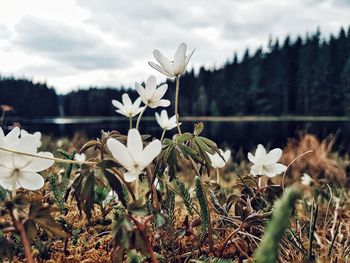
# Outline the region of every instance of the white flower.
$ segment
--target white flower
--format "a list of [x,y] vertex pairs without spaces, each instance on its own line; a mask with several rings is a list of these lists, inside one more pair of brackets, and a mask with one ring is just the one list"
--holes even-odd
[[77,161],[81,162],[85,162],[86,160],[86,155],[84,153],[80,154],[76,153],[74,156],[74,159]]
[[26,130],[22,129],[21,128],[20,136],[22,137],[26,135],[32,136],[33,140],[37,141],[36,142],[37,147],[38,149],[41,145],[41,134],[40,132],[36,132],[32,134],[28,133]]
[[152,75],[147,79],[146,83],[144,87],[135,81],[135,87],[137,92],[145,105],[147,105],[151,108],[163,107],[167,107],[171,104],[169,100],[161,99],[167,91],[168,85],[164,84],[157,88],[156,78]]
[[[155,114],[156,120],[160,127],[164,130],[170,130],[176,127],[177,126],[176,121],[176,117],[175,115],[170,118],[169,118],[166,110],[162,110],[160,114],[160,115],[156,112]],[[178,124],[181,125],[181,123]]]
[[190,54],[186,56],[186,49],[187,47],[185,43],[181,43],[177,49],[173,61],[171,61],[166,57],[158,50],[157,49],[153,51],[153,54],[155,58],[159,63],[160,65],[156,64],[152,62],[148,62],[151,67],[152,67],[161,73],[169,77],[173,77],[181,75],[186,71],[186,68],[189,61],[195,50],[193,50]]
[[250,173],[255,176],[260,175],[265,175],[269,177],[273,177],[285,171],[286,170],[286,166],[276,162],[281,158],[282,154],[282,150],[278,148],[276,148],[267,153],[263,145],[259,144],[256,150],[255,155],[254,157],[252,153],[248,152],[248,157],[249,161],[253,163],[253,167],[252,165]]
[[213,168],[220,168],[224,167],[229,160],[230,160],[231,156],[231,152],[230,150],[226,150],[224,153],[221,149],[219,149],[220,153],[224,158],[224,161],[223,158],[217,153],[213,154],[207,153],[211,161],[211,164]]
[[110,204],[115,200],[116,201],[118,201],[118,197],[113,190],[110,190],[108,193],[108,194],[105,200],[102,201],[102,206],[105,207]]
[[125,92],[122,96],[122,103],[116,100],[112,100],[112,102],[113,106],[117,108],[116,112],[117,112],[124,116],[129,117],[133,117],[137,115],[142,111],[143,107],[140,107],[141,102],[141,98],[136,99],[134,103],[133,104],[128,94],[126,93]]
[[[42,176],[37,173],[46,169],[53,165],[54,161],[50,160],[32,157],[8,152],[0,150],[0,185],[4,188],[10,190],[21,188],[21,187],[30,190],[36,190],[42,188],[44,185],[44,180]],[[16,151],[31,154],[33,154],[45,157],[53,158],[52,154],[48,152],[41,152],[37,153],[37,149],[38,141],[31,135],[26,135],[19,137],[20,133],[19,129],[14,128],[10,133],[4,136],[2,129],[0,132],[0,146],[6,148]]]
[[306,173],[303,173],[302,177],[301,178],[301,182],[302,184],[307,186],[311,184],[314,180]]
[[130,129],[128,133],[127,142],[127,147],[115,139],[111,138],[107,139],[107,146],[113,157],[128,171],[124,174],[126,182],[130,182],[136,180],[138,175],[146,168],[161,151],[161,143],[159,140],[155,140],[150,143],[143,150],[143,145],[141,135],[137,129]]

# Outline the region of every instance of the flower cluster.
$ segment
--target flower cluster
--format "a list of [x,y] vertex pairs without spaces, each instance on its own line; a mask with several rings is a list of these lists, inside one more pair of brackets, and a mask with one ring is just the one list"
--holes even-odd
[[[127,93],[122,94],[122,103],[116,100],[112,100],[113,106],[117,108],[116,112],[131,119],[136,116],[139,115],[136,126],[137,129],[144,110],[149,107],[154,109],[160,107],[166,107],[170,106],[170,101],[163,98],[168,88],[168,84],[163,84],[157,87],[157,81],[155,76],[152,75],[148,77],[144,86],[136,82],[135,84],[135,88],[139,96],[133,103]],[[181,43],[176,52],[173,61],[172,61],[167,58],[157,49],[153,52],[154,56],[160,65],[150,62],[149,65],[161,73],[168,77],[178,77],[184,73],[191,57],[194,52],[194,50],[188,55],[186,55],[186,51],[187,47],[185,43]],[[176,115],[172,118],[168,119],[168,115],[167,111],[163,110],[160,115],[156,112],[156,118],[158,123],[163,130],[169,130],[174,128],[177,126],[176,121]],[[141,107],[141,101],[145,105]]]

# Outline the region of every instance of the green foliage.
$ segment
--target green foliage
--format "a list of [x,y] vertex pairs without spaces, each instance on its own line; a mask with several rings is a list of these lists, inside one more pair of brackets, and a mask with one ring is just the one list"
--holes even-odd
[[47,204],[43,204],[40,200],[35,200],[30,202],[28,218],[30,218],[26,221],[25,225],[28,235],[32,240],[36,235],[37,230],[36,226],[40,226],[51,238],[65,238],[66,234],[60,225],[60,224],[55,221],[51,214],[51,213],[56,211]]
[[176,180],[176,183],[178,187],[180,196],[183,200],[187,210],[190,215],[193,215],[193,202],[189,192],[186,188],[184,184],[180,180]]
[[66,195],[66,200],[68,197],[68,195],[70,192],[75,199],[77,203],[78,208],[81,214],[83,210],[87,217],[88,221],[90,221],[94,203],[95,203],[95,180],[96,180],[94,171],[86,168],[81,170],[70,188],[68,188]]
[[172,226],[174,222],[175,198],[175,193],[171,192],[173,191],[168,191],[167,193],[167,197],[163,203],[163,211],[164,209],[168,217],[170,223]]
[[204,191],[200,177],[196,176],[195,181],[195,186],[196,194],[201,210],[200,208],[201,227],[203,234],[209,233],[208,232],[208,230],[210,226],[210,217],[208,204],[206,195]]
[[300,195],[300,194],[295,188],[291,187],[286,189],[285,192],[280,200],[276,201],[273,214],[271,220],[268,224],[265,229],[265,233],[259,247],[255,253],[254,257],[257,263],[267,263],[276,262],[278,257],[279,245],[280,241],[289,225],[293,210],[296,202]]
[[4,188],[0,186],[0,202],[5,200],[7,197],[7,192]]
[[126,193],[125,187],[120,181],[116,175],[112,173],[109,169],[110,169],[118,167],[120,166],[115,162],[111,160],[104,160],[100,162],[99,162],[97,166],[101,169],[110,186],[113,191],[115,191],[118,196],[119,199],[125,208],[126,207],[128,206],[128,196]]
[[[69,179],[71,175],[73,167],[73,164],[67,164],[65,167],[65,171],[62,177],[60,184],[57,179],[57,175],[53,174],[50,174],[48,178],[50,189],[51,190],[53,194],[58,207],[61,211],[61,213],[65,213],[65,210],[64,197],[68,187],[69,181]],[[73,150],[71,154],[63,150],[58,150],[58,153],[66,159],[70,160],[74,160],[75,155],[77,150]]]

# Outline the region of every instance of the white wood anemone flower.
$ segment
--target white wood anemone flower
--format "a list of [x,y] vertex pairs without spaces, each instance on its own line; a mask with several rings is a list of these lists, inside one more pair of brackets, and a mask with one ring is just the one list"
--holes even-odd
[[160,65],[157,64],[153,62],[148,62],[149,65],[161,73],[169,77],[176,77],[182,75],[186,70],[187,64],[188,66],[189,61],[195,50],[195,48],[190,54],[186,55],[186,51],[187,47],[185,43],[181,43],[177,49],[177,50],[172,61],[163,55],[160,51],[156,49],[153,51],[153,55]]
[[107,146],[113,157],[128,171],[124,175],[125,181],[130,182],[135,181],[140,173],[146,168],[161,151],[162,146],[160,140],[155,140],[150,143],[143,149],[143,145],[141,135],[137,129],[130,129],[128,133],[127,140],[127,146],[125,146],[120,142],[115,139],[111,138],[107,139]]
[[[170,130],[176,127],[177,126],[176,121],[176,117],[175,115],[170,118],[169,119],[168,114],[166,110],[162,110],[160,114],[159,114],[156,112],[155,114],[156,120],[160,127],[164,130]],[[178,124],[181,125],[181,123]]]
[[122,103],[116,100],[112,100],[112,105],[118,109],[115,111],[122,115],[129,118],[133,117],[139,114],[143,109],[143,107],[140,107],[141,102],[141,98],[137,98],[133,104],[128,94],[126,93],[125,92],[122,96]]
[[168,87],[167,83],[162,85],[157,88],[157,84],[155,76],[151,75],[146,81],[145,87],[136,82],[135,81],[135,86],[136,90],[140,97],[143,103],[151,108],[163,107],[167,107],[170,105],[170,101],[162,98],[165,94],[168,88]]
[[[231,152],[230,150],[226,150],[225,153],[223,150],[219,149],[220,153],[222,156],[222,157],[217,153],[213,154],[207,153],[211,161],[211,165],[212,167],[217,169],[219,168],[223,168],[227,163],[230,160],[231,156]],[[224,158],[224,159],[222,158],[223,156]]]
[[81,162],[85,162],[86,160],[86,156],[83,152],[82,154],[76,153],[74,156],[74,160]]
[[280,148],[276,148],[272,150],[267,153],[266,150],[263,145],[259,144],[256,149],[255,156],[251,153],[249,151],[248,156],[249,161],[253,163],[253,165],[251,168],[250,173],[254,176],[260,176],[265,175],[268,177],[273,177],[286,171],[286,166],[277,162],[281,157],[283,152]]
[[[21,188],[29,190],[38,190],[44,186],[44,179],[38,172],[45,170],[52,166],[54,162],[53,160],[44,159],[27,156],[15,153],[12,153],[0,150],[0,185],[7,190],[15,190]],[[6,148],[14,151],[36,155],[50,158],[54,158],[51,152],[37,152],[38,141],[33,136],[29,134],[19,137],[19,130],[13,130],[4,137],[1,129],[0,136],[0,147]]]
[[308,186],[312,184],[314,180],[313,180],[309,174],[305,173],[304,172],[301,178],[301,184]]

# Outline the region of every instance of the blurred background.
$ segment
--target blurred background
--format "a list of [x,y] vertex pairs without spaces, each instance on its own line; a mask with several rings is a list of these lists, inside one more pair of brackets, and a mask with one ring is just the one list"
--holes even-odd
[[[120,100],[123,93],[128,92],[135,99],[134,81],[143,82],[150,74],[154,74],[160,83],[168,82],[169,87],[166,97],[172,100],[175,92],[174,83],[148,66],[147,61],[154,61],[152,51],[156,48],[171,58],[180,42],[186,42],[189,50],[196,48],[186,73],[181,79],[180,102],[180,114],[184,129],[190,132],[197,121],[203,121],[205,125],[205,135],[216,141],[220,147],[244,148],[248,150],[260,143],[273,147],[283,147],[287,142],[287,138],[296,138],[307,133],[315,134],[321,140],[332,134],[339,152],[349,152],[350,142],[350,0],[286,0],[277,2],[273,0],[221,0],[216,2],[199,0],[170,2],[158,0],[134,1],[97,0],[27,1],[10,1],[0,0],[0,85],[1,125],[6,129],[19,125],[31,132],[39,130],[45,134],[57,137],[70,137],[78,133],[93,138],[100,136],[100,130],[117,130],[125,134],[129,121],[116,113],[111,103],[112,99]],[[141,124],[141,131],[159,137],[161,132],[154,119],[154,111],[149,110]],[[169,106],[168,113],[173,115],[173,106]]]

